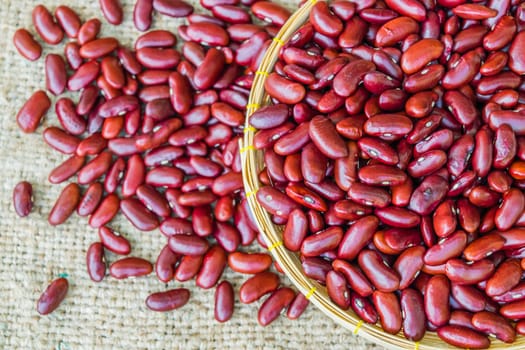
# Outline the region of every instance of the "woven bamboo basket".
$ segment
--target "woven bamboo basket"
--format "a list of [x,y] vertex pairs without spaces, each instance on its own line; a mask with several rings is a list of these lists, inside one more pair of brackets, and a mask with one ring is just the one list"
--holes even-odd
[[[283,227],[273,224],[270,216],[258,202],[255,195],[260,187],[258,174],[264,166],[263,151],[256,150],[253,144],[253,139],[257,130],[249,125],[249,117],[259,108],[271,102],[265,92],[264,83],[268,75],[273,69],[278,57],[279,50],[291,37],[308,19],[311,8],[319,0],[308,0],[287,21],[273,40],[264,57],[256,74],[248,101],[244,137],[240,147],[242,157],[243,179],[249,205],[256,219],[261,232],[273,257],[298,290],[325,314],[351,332],[383,346],[387,349],[413,349],[417,350],[458,349],[445,343],[433,332],[427,332],[424,338],[418,342],[409,341],[403,336],[402,331],[395,335],[389,334],[383,331],[379,324],[372,325],[363,322],[351,309],[343,310],[331,301],[324,286],[306,276],[303,272],[298,254],[288,250],[283,246],[282,237]],[[525,349],[525,337],[519,336],[514,344],[507,344],[491,337],[491,349],[501,349],[514,350]]]

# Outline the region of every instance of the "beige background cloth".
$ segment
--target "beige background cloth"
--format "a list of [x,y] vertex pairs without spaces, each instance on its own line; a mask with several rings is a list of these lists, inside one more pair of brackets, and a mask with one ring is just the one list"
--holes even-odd
[[[134,0],[121,0],[125,10],[125,22],[119,27],[110,26],[103,18],[96,0],[75,1],[69,0],[1,0],[0,6],[0,164],[2,177],[0,205],[0,349],[246,349],[381,349],[346,331],[311,305],[297,322],[281,317],[268,327],[259,327],[256,318],[259,302],[252,305],[242,305],[237,300],[233,319],[224,325],[216,322],[213,316],[213,302],[214,290],[202,290],[195,287],[194,281],[183,283],[175,281],[166,286],[160,283],[153,274],[145,278],[122,280],[108,278],[97,284],[90,280],[85,270],[85,253],[90,243],[98,239],[97,231],[87,226],[87,219],[74,216],[61,226],[51,227],[47,222],[47,216],[57,196],[65,185],[50,185],[47,180],[48,173],[67,157],[46,146],[42,138],[44,126],[59,124],[52,110],[47,116],[44,124],[34,134],[23,134],[16,125],[15,115],[24,102],[35,90],[45,88],[43,57],[36,62],[29,62],[18,55],[12,43],[13,32],[20,27],[26,27],[35,33],[31,23],[31,11],[36,4],[43,3],[51,10],[63,2],[76,10],[84,20],[96,16],[103,21],[102,36],[116,36],[122,43],[130,45],[138,35],[132,24],[131,18]],[[133,245],[132,254],[154,261],[165,240],[158,230],[147,233],[137,232],[120,216],[112,226],[125,233]],[[61,273],[68,273],[70,284],[68,296],[58,310],[51,315],[42,317],[35,310],[36,300],[51,280]],[[191,302],[181,309],[166,313],[152,312],[145,307],[144,301],[149,293],[181,286],[189,288],[192,294]],[[11,200],[13,186],[22,179],[33,183],[35,202],[34,210],[28,218],[20,219],[15,215]],[[180,21],[157,15],[154,21],[154,28],[168,28],[174,31]],[[224,277],[234,282],[236,290],[247,277],[228,271]],[[44,53],[62,52],[63,44],[52,48],[44,44]],[[113,262],[117,256],[108,254],[108,259]],[[290,2],[286,6],[294,9],[296,2]],[[284,283],[291,283],[284,277]]]

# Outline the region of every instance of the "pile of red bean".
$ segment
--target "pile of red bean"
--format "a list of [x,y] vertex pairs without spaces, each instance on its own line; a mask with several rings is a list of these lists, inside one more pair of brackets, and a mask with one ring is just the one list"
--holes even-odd
[[265,167],[258,176],[263,185],[257,193],[258,202],[271,214],[274,224],[284,224],[283,241],[286,248],[300,254],[304,274],[325,285],[331,300],[344,310],[350,308],[366,322],[379,322],[385,331],[396,335],[402,328],[406,338],[418,342],[428,330],[435,331],[444,341],[464,348],[487,348],[490,344],[489,335],[512,344],[517,333],[525,334],[525,84],[525,2],[509,0],[468,1],[462,0],[369,0],[356,2],[340,1],[315,3],[308,21],[281,48],[276,66],[264,83],[274,103],[255,112],[249,119],[256,132],[253,146],[264,151]]
[[[154,271],[163,285],[173,280],[181,282],[195,279],[197,286],[206,289],[215,287],[215,318],[222,323],[231,318],[234,308],[234,289],[228,281],[219,282],[226,266],[237,272],[252,275],[240,288],[239,298],[242,303],[251,303],[269,294],[259,310],[258,320],[263,325],[270,324],[285,308],[290,319],[298,318],[308,304],[305,297],[282,285],[278,273],[270,271],[272,260],[267,253],[247,253],[245,248],[257,238],[257,227],[244,199],[240,156],[238,150],[244,119],[245,108],[255,71],[271,39],[291,13],[282,7],[267,1],[201,0],[201,5],[212,11],[213,16],[193,13],[193,7],[180,0],[137,0],[132,17],[137,29],[144,31],[151,27],[153,11],[172,17],[187,17],[189,24],[178,27],[184,42],[181,51],[176,50],[177,37],[168,30],[152,30],[140,36],[131,50],[112,37],[98,37],[101,23],[96,17],[83,22],[70,7],[58,6],[53,15],[42,4],[33,9],[33,23],[40,39],[52,46],[67,40],[63,56],[49,53],[45,58],[46,90],[35,91],[15,118],[24,133],[35,132],[52,103],[48,93],[58,96],[66,91],[79,93],[78,103],[67,97],[59,97],[54,106],[59,125],[46,127],[42,136],[49,146],[69,157],[49,174],[51,184],[69,183],[63,189],[48,217],[50,225],[62,224],[76,211],[78,215],[89,218],[89,225],[98,230],[99,240],[91,244],[87,251],[87,271],[92,281],[101,282],[109,269],[109,275],[118,279],[148,275]],[[159,228],[166,243],[154,264],[140,257],[130,256],[131,246],[128,240],[108,226],[119,211],[140,231],[149,231]],[[189,289],[177,288],[152,294],[146,298],[146,306],[155,311],[173,310],[186,304],[190,296]],[[37,311],[42,314],[52,312],[65,297],[68,287],[67,279],[60,278],[51,283],[38,302]],[[13,41],[21,55],[30,60],[37,60],[42,54],[42,47],[27,29],[18,29]],[[32,189],[30,183],[22,182],[13,190],[14,207],[20,216],[29,215],[32,204]],[[125,16],[117,0],[100,0],[101,9],[108,22],[118,25]],[[126,256],[108,265],[105,252]],[[265,25],[252,24],[252,15],[269,23]]]

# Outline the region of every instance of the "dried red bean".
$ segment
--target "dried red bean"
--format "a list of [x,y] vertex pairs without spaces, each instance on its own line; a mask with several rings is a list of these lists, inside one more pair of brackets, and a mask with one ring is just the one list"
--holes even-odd
[[21,55],[30,61],[34,61],[40,58],[42,52],[42,48],[40,45],[26,29],[22,28],[16,31],[13,37],[13,43],[16,48]]
[[55,203],[49,214],[48,218],[48,222],[52,225],[57,225],[61,224],[66,221],[76,208],[78,203],[80,199],[80,187],[75,183],[71,183],[64,188]]
[[86,264],[89,277],[95,282],[100,282],[105,277],[106,271],[106,267],[103,244],[99,242],[95,242],[90,245],[87,251],[86,256]]
[[123,17],[123,10],[120,4],[119,0],[99,0],[99,4],[102,12],[104,16],[108,22],[114,25],[118,25],[122,23]]
[[32,95],[25,103],[18,113],[16,117],[17,122],[22,131],[26,133],[30,133],[34,132],[39,125],[43,117],[51,106],[51,102],[45,91],[39,90]]
[[15,187],[13,191],[13,205],[16,212],[20,217],[24,217],[29,215],[32,210],[33,204],[33,193],[32,186],[28,181],[23,181],[18,183]]
[[155,311],[164,312],[174,310],[179,308],[185,305],[189,301],[190,295],[190,290],[183,288],[179,288],[177,289],[173,289],[162,292],[153,293],[149,295],[146,299],[145,303],[147,307],[151,310]]
[[232,317],[234,309],[234,291],[232,285],[227,281],[223,281],[216,287],[215,296],[215,304],[214,311],[215,319],[220,322],[226,322]]
[[69,284],[67,279],[62,277],[54,280],[50,283],[46,289],[39,298],[37,302],[37,312],[42,315],[46,315],[53,312],[59,306],[66,296],[68,290]]

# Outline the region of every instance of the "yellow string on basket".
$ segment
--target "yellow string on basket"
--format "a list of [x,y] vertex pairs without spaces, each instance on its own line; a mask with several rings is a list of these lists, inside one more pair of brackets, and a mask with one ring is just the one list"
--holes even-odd
[[241,154],[246,152],[250,150],[255,150],[255,146],[253,145],[248,145],[246,146],[241,148],[240,151]]
[[419,342],[415,342],[414,346],[414,350],[419,350]]
[[277,38],[273,38],[273,41],[278,43],[279,45],[284,46],[285,43],[284,42],[282,39],[275,37]]
[[246,109],[253,108],[257,109],[258,108],[261,106],[259,103],[250,103],[252,104],[247,104],[246,107]]
[[363,319],[362,321],[361,319],[357,324],[353,332],[354,335],[357,335],[360,329],[364,323]]
[[277,241],[279,242],[276,242],[269,246],[268,249],[270,252],[279,247],[283,245],[283,242],[281,241]]
[[245,127],[244,130],[245,133],[251,131],[251,132],[255,132],[258,130],[252,126],[247,126],[249,127]]
[[265,71],[259,71],[259,70],[254,73],[257,75],[262,75],[266,77],[270,76],[269,75],[269,73]]
[[257,193],[256,189],[255,191],[250,191],[246,192],[246,198],[248,198],[256,194]]
[[306,299],[308,300],[312,297],[316,290],[316,287],[312,287],[305,296]]

